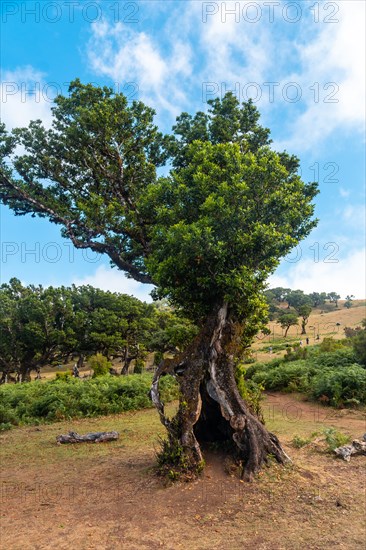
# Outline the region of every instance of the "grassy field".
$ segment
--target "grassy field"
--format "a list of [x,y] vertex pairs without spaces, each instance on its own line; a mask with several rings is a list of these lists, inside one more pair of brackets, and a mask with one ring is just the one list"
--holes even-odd
[[[274,465],[264,470],[253,484],[243,483],[233,474],[228,474],[219,451],[205,451],[207,465],[203,476],[194,483],[165,486],[154,472],[157,435],[164,433],[154,410],[147,410],[113,416],[65,422],[39,427],[17,428],[1,435],[2,547],[12,550],[29,549],[126,550],[177,549],[202,550],[240,549],[279,550],[336,548],[340,549],[361,548],[365,539],[364,509],[365,457],[354,457],[349,464],[326,454],[321,437],[301,449],[294,448],[291,443],[294,436],[307,438],[316,432],[320,435],[326,427],[333,426],[352,437],[359,437],[365,430],[365,414],[360,411],[336,411],[305,402],[297,395],[267,394],[264,409],[268,427],[277,433],[293,460],[292,467],[282,468]],[[81,432],[118,429],[121,437],[116,443],[62,446],[56,445],[55,436],[70,430]],[[172,411],[176,404],[170,404],[168,409]]]

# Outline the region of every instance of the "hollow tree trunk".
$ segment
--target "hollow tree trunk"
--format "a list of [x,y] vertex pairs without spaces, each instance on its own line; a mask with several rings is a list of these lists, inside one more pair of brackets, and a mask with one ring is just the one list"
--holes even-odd
[[[239,393],[234,375],[235,325],[230,319],[227,303],[216,309],[215,314],[208,318],[201,332],[187,350],[175,359],[163,361],[157,370],[152,384],[151,397],[168,432],[168,441],[172,447],[178,442],[183,449],[185,457],[184,464],[194,470],[200,468],[203,458],[200,445],[202,441],[221,441],[225,440],[233,442],[238,456],[243,461],[243,477],[250,481],[271,454],[280,464],[290,461],[275,435],[269,432],[257,417],[253,415]],[[164,406],[160,400],[158,389],[159,377],[168,373],[175,375],[179,381],[180,397],[179,408],[176,417],[169,421],[164,413]]]

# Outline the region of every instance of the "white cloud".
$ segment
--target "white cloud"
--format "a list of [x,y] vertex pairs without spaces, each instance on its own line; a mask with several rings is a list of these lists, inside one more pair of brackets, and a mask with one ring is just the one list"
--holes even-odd
[[[206,100],[212,96],[206,94],[205,83],[213,83],[216,90],[220,93],[232,89],[241,94],[246,84],[250,82],[262,82],[266,80],[265,75],[271,64],[271,50],[268,33],[265,25],[249,25],[241,21],[239,26],[234,17],[228,16],[226,22],[222,22],[220,14],[203,22],[202,3],[193,1],[176,4],[170,11],[165,23],[158,22],[161,26],[158,33],[151,34],[135,31],[121,23],[98,22],[92,25],[92,33],[88,45],[87,53],[91,69],[120,83],[135,81],[138,85],[140,98],[157,109],[159,115],[161,110],[166,111],[173,118],[186,109],[206,109]],[[241,8],[247,2],[241,2]],[[157,14],[151,13],[152,18]]]
[[339,10],[333,18],[338,18],[338,22],[318,25],[319,32],[311,37],[315,22],[309,20],[307,31],[297,45],[298,69],[291,75],[291,79],[299,84],[303,92],[305,109],[293,122],[289,128],[289,137],[275,147],[286,148],[291,147],[292,150],[305,150],[313,148],[316,143],[324,142],[332,132],[344,130],[339,139],[344,138],[344,134],[355,131],[361,134],[364,130],[365,110],[365,12],[365,3],[354,0],[338,3]]
[[358,299],[362,299],[366,297],[366,272],[365,268],[366,262],[366,249],[351,252],[346,256],[340,259],[337,263],[317,262],[307,259],[301,260],[292,266],[288,268],[286,275],[277,275],[276,273],[269,278],[269,286],[273,288],[278,286],[295,289],[301,289],[307,293],[314,292],[328,292],[337,291],[343,298],[348,294],[353,294]]
[[[224,82],[233,86],[238,82],[240,86],[239,93],[241,95],[243,86],[248,82],[262,83],[266,80],[265,75],[271,64],[270,36],[267,25],[262,25],[260,21],[254,24],[247,23],[243,17],[243,9],[248,2],[228,2],[221,4],[221,9],[212,16],[208,16],[205,24],[200,23],[200,44],[204,53],[204,67],[202,72],[215,82],[219,83]],[[236,17],[224,12],[229,10],[236,11]]]
[[17,68],[13,71],[3,71],[0,92],[1,118],[8,128],[20,127],[27,126],[31,120],[41,119],[46,127],[51,125],[51,110],[52,100],[54,96],[62,91],[59,85],[55,83],[47,83],[45,80],[45,75],[31,66]]
[[87,285],[91,285],[105,291],[117,292],[135,296],[137,298],[143,301],[151,302],[152,301],[150,293],[154,286],[139,283],[132,279],[128,279],[124,273],[116,269],[113,269],[104,265],[100,265],[96,270],[94,274],[79,278],[74,279],[71,283],[78,286]]
[[160,109],[166,110],[175,117],[180,111],[179,105],[185,102],[185,95],[182,90],[182,80],[190,78],[191,70],[191,48],[178,37],[172,43],[169,55],[163,55],[159,46],[154,39],[144,32],[136,32],[119,22],[114,25],[104,22],[92,24],[92,36],[88,45],[88,58],[92,68],[99,74],[107,76],[120,85],[129,82],[135,82],[138,86],[140,98]]
[[[170,3],[165,21],[162,25],[163,12],[146,11],[153,21],[158,12],[160,28],[157,33],[138,32],[121,23],[98,22],[92,25],[92,33],[88,46],[88,58],[93,70],[118,82],[134,81],[138,84],[141,99],[152,105],[159,111],[163,110],[174,116],[200,100],[202,86],[207,82],[216,83],[215,96],[232,88],[244,99],[256,93],[255,88],[246,88],[249,82],[257,83],[262,92],[262,98],[258,103],[262,111],[269,116],[278,107],[285,111],[283,125],[285,138],[275,144],[276,148],[303,151],[325,142],[331,133],[338,131],[362,131],[365,111],[363,74],[365,65],[364,30],[365,2],[351,0],[337,3],[339,10],[333,17],[326,3],[319,2],[320,22],[314,22],[314,10],[307,7],[302,9],[302,18],[293,25],[283,18],[283,9],[289,3],[283,2],[275,8],[275,20],[273,24],[268,23],[269,11],[263,5],[260,19],[254,23],[246,22],[242,10],[253,2],[212,3],[211,7],[216,13],[207,17],[204,23],[202,14],[203,6],[198,2]],[[298,104],[286,103],[282,96],[284,87],[290,82],[296,82],[302,91],[302,98]],[[269,99],[269,87],[264,82],[277,82],[274,104]],[[236,9],[238,14],[236,18],[228,12]],[[323,22],[325,16],[338,22]],[[319,86],[319,91],[309,89],[315,84]],[[222,10],[227,12],[226,20]]]

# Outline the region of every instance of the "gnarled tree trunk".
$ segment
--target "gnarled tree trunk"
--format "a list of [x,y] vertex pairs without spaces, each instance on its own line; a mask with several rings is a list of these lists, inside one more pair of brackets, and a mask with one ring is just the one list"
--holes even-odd
[[[201,468],[203,458],[200,445],[203,441],[229,441],[234,443],[238,456],[243,462],[243,477],[250,481],[267,459],[268,455],[272,455],[281,464],[290,461],[275,435],[269,432],[257,417],[253,415],[239,393],[234,374],[235,326],[230,317],[227,304],[223,304],[215,310],[215,314],[208,318],[200,333],[186,351],[173,360],[163,361],[157,370],[152,384],[151,397],[168,432],[168,441],[172,448],[178,443],[184,452],[184,464],[192,470]],[[179,408],[176,416],[171,421],[165,416],[164,406],[159,397],[158,384],[161,376],[168,373],[176,376],[179,382],[180,396]]]

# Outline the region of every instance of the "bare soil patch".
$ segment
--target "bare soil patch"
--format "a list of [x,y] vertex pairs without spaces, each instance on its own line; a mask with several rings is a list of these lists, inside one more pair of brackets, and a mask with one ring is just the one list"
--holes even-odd
[[[345,549],[363,547],[365,539],[365,457],[353,457],[349,463],[333,458],[310,445],[299,449],[292,448],[291,441],[294,435],[306,437],[331,425],[356,438],[366,432],[365,415],[362,411],[335,410],[304,401],[300,396],[274,393],[267,395],[264,407],[267,424],[280,438],[294,462],[293,467],[283,468],[273,465],[263,471],[254,483],[244,483],[226,471],[222,454],[218,451],[206,452],[206,469],[201,478],[194,482],[165,486],[154,473],[156,437],[163,432],[154,410],[148,410],[95,419],[59,423],[47,426],[18,428],[1,435],[2,536],[1,547],[8,550],[33,549],[117,550],[184,549],[237,550],[328,549]],[[108,444],[56,445],[55,436],[71,429],[81,432],[117,429],[121,434],[120,440]]]

